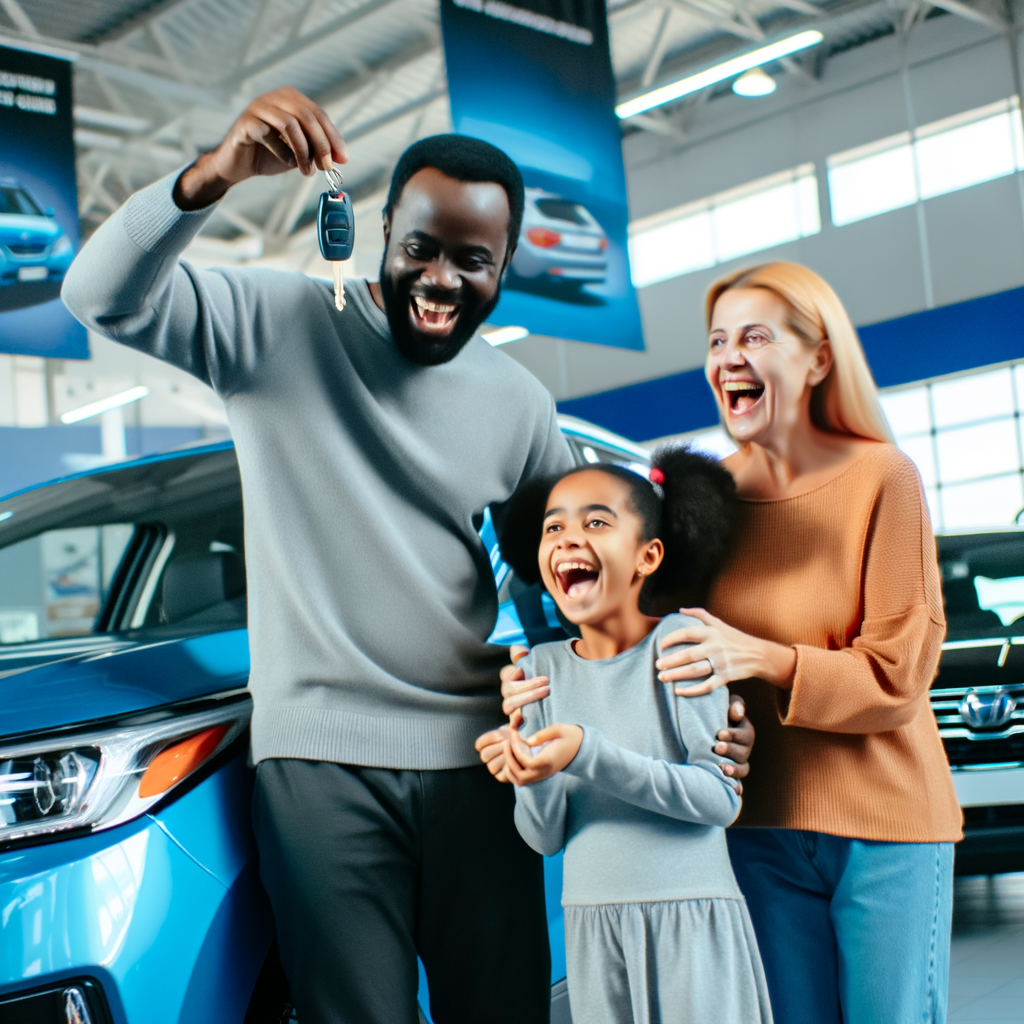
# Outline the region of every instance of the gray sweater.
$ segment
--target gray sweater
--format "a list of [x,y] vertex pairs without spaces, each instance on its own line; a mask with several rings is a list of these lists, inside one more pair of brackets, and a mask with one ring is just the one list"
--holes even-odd
[[564,770],[546,781],[517,789],[515,819],[520,833],[531,847],[548,856],[565,847],[563,901],[565,906],[717,897],[738,898],[740,894],[730,864],[723,828],[737,816],[741,802],[734,783],[723,774],[712,751],[718,729],[726,727],[729,695],[725,687],[698,698],[675,697],[672,684],[658,682],[654,665],[660,640],[669,632],[697,620],[670,614],[641,644],[610,659],[595,661],[580,659],[569,641],[540,645],[518,663],[529,675],[548,675],[552,687],[549,697],[524,707],[523,738],[555,722],[582,725],[585,736],[577,756]]
[[339,314],[330,287],[301,275],[254,268],[199,270],[177,259],[212,211],[182,212],[171,199],[175,173],[135,195],[97,231],[72,265],[61,294],[72,313],[92,330],[180,367],[213,387],[224,401],[237,450],[244,492],[254,759],[290,757],[394,768],[440,769],[477,765],[473,738],[501,721],[497,671],[507,659],[507,649],[486,644],[496,618],[497,600],[489,558],[477,534],[484,508],[505,501],[523,480],[568,469],[572,458],[557,426],[553,398],[527,370],[477,336],[450,363],[426,369],[402,357],[364,281],[347,282],[348,306]]

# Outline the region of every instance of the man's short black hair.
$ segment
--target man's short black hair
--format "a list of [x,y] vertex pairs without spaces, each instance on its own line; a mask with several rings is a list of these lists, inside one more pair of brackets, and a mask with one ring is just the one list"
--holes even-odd
[[422,169],[435,168],[449,177],[462,182],[493,182],[500,185],[506,191],[510,211],[509,234],[509,249],[517,243],[524,211],[524,186],[520,171],[508,155],[493,145],[472,137],[456,134],[444,134],[425,138],[413,144],[401,155],[392,177],[384,213],[385,217],[390,219],[407,182]]

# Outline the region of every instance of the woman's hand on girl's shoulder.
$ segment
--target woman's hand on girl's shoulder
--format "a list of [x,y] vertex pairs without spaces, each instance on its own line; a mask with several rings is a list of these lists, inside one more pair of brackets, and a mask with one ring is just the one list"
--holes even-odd
[[[524,739],[514,732],[504,741],[505,769],[511,782],[517,786],[529,785],[549,778],[566,767],[577,755],[584,737],[583,728],[574,724],[556,723]],[[538,752],[534,755],[533,748],[539,748]]]
[[[749,679],[762,679],[782,689],[791,689],[797,654],[793,648],[755,637],[730,626],[701,608],[690,608],[679,611],[699,620],[697,624],[683,627],[666,635],[661,644],[663,652],[655,663],[661,682],[690,683],[675,688],[677,696],[701,696],[729,683]],[[681,644],[691,645],[668,654],[663,650]]]

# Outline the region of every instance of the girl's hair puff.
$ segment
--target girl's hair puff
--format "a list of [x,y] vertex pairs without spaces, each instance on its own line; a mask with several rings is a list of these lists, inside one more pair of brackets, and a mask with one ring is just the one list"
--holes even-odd
[[641,542],[659,538],[664,546],[664,557],[659,569],[645,580],[640,597],[640,610],[653,615],[664,615],[681,607],[704,604],[714,578],[722,567],[730,545],[740,507],[733,478],[717,459],[682,445],[661,447],[655,454],[651,465],[664,473],[661,497],[649,479],[621,465],[598,463],[577,467],[560,477],[537,480],[517,490],[496,518],[501,554],[523,583],[532,584],[541,581],[537,557],[548,498],[557,482],[577,473],[596,470],[618,478],[629,487],[631,509],[641,520]]

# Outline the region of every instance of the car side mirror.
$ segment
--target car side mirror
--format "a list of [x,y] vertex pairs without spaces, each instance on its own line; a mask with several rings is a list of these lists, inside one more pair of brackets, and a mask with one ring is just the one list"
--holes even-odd
[[45,206],[43,210],[44,215],[49,218],[53,218],[55,215],[55,209],[51,206]]

